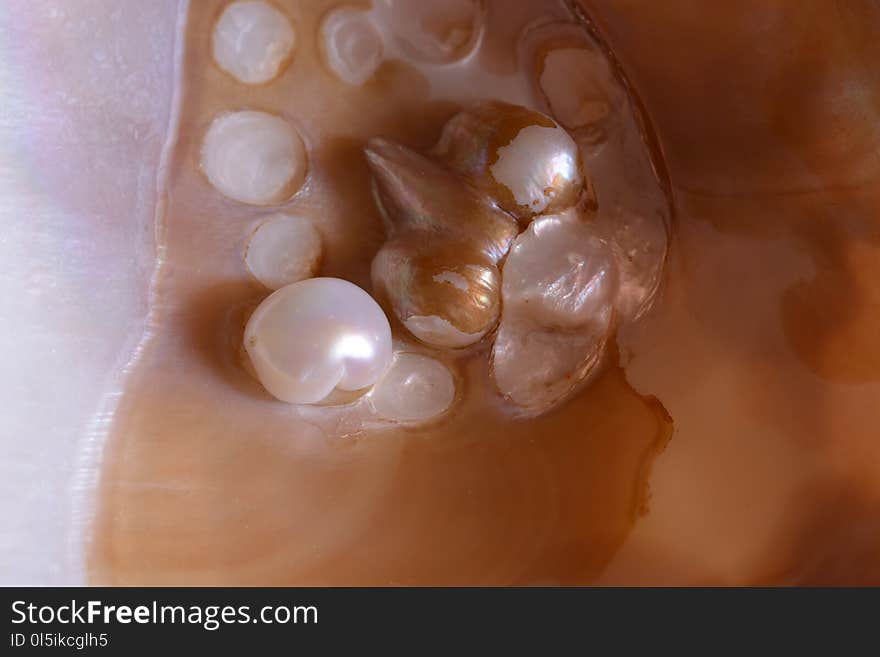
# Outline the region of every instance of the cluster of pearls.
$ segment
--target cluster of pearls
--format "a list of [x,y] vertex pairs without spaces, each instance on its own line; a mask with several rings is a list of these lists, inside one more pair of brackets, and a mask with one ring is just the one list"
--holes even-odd
[[575,392],[599,362],[612,327],[614,301],[618,287],[617,267],[609,244],[597,234],[590,220],[594,201],[574,140],[553,118],[525,108],[492,101],[459,113],[448,122],[429,158],[386,140],[372,140],[365,151],[373,172],[378,201],[388,222],[388,240],[373,261],[373,282],[404,327],[416,338],[435,348],[458,348],[476,343],[495,330],[490,359],[492,375],[499,392],[523,414],[541,414]]
[[[453,402],[456,387],[450,369],[428,356],[404,352],[393,354],[391,328],[382,308],[368,293],[350,282],[333,278],[316,278],[322,257],[322,238],[310,217],[278,211],[264,218],[248,239],[243,260],[250,274],[272,292],[255,310],[245,328],[244,347],[257,378],[274,398],[296,405],[332,404],[343,393],[356,393],[355,415],[394,422],[421,422],[443,413]],[[255,206],[279,205],[290,199],[304,185],[308,170],[307,146],[299,131],[286,118],[263,111],[245,110],[219,114],[207,128],[201,147],[201,171],[220,194],[234,201]],[[215,65],[243,85],[268,84],[281,75],[292,58],[297,39],[291,20],[274,5],[258,0],[229,2],[217,19],[211,43]],[[347,6],[330,12],[323,21],[324,55],[334,73],[349,84],[362,84],[373,72],[383,57],[381,37],[362,11]]]
[[[540,414],[573,395],[599,363],[616,321],[638,316],[656,291],[667,241],[662,225],[645,248],[632,249],[633,233],[597,209],[591,178],[585,176],[584,146],[596,142],[624,94],[610,83],[607,62],[572,24],[544,24],[530,30],[523,41],[526,63],[535,64],[532,82],[540,111],[496,101],[479,103],[451,118],[427,156],[385,139],[371,139],[364,152],[373,174],[375,197],[386,221],[387,239],[372,263],[372,282],[379,303],[355,285],[338,279],[316,278],[322,257],[321,233],[309,217],[287,213],[270,214],[251,234],[244,255],[248,271],[272,293],[253,314],[246,329],[245,348],[260,382],[275,398],[294,404],[333,404],[338,392],[355,393],[360,416],[417,423],[444,413],[455,400],[455,377],[442,361],[405,350],[394,353],[391,327],[380,302],[406,332],[431,349],[462,349],[486,340],[491,376],[500,394],[523,414]],[[475,51],[481,38],[485,9],[481,0],[376,0],[371,9],[344,5],[325,13],[320,24],[319,54],[330,74],[348,86],[366,85],[387,58],[403,57],[415,65],[439,70]],[[278,205],[292,199],[306,183],[309,168],[308,143],[290,119],[267,112],[246,109],[217,115],[206,131],[201,150],[201,169],[215,189],[230,200],[254,206]],[[216,66],[244,85],[268,84],[281,75],[294,55],[298,37],[288,16],[273,5],[259,0],[237,0],[226,5],[215,26],[211,47]]]

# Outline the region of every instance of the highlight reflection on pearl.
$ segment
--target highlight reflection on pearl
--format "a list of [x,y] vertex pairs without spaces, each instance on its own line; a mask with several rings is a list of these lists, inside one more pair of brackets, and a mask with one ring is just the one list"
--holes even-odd
[[271,216],[259,226],[249,240],[245,256],[245,262],[252,275],[269,289],[276,290],[286,285],[312,277],[316,274],[322,254],[321,236],[308,218],[279,213]]
[[473,183],[490,194],[501,208],[518,218],[524,225],[538,214],[564,211],[580,200],[587,184],[577,144],[565,130],[549,116],[524,107],[494,101],[480,103],[455,115],[444,127],[433,154],[453,169],[469,177]]
[[212,43],[214,59],[218,66],[241,82],[247,84],[261,84],[269,81],[278,75],[289,59],[295,44],[295,34],[289,20],[283,13],[267,2],[257,1],[244,1],[230,3],[223,11],[214,29]]
[[258,111],[240,111],[221,115],[212,122],[204,138],[201,153],[201,166],[208,179],[217,190],[231,199],[254,205],[267,205],[284,201],[300,188],[307,172],[307,157],[302,138],[288,122],[278,116]]
[[333,278],[313,278],[289,285],[277,291],[264,300],[250,318],[245,331],[244,344],[261,384],[276,398],[290,403],[307,404],[320,402],[336,389],[347,391],[359,390],[374,384],[387,368],[392,354],[390,325],[381,308],[365,291],[350,282]]
[[488,168],[495,180],[509,190],[517,205],[527,208],[531,213],[542,213],[550,204],[561,192],[561,187],[579,184],[579,158],[577,146],[565,130],[558,126],[552,127],[533,125],[523,128],[509,144],[498,149],[498,160]]

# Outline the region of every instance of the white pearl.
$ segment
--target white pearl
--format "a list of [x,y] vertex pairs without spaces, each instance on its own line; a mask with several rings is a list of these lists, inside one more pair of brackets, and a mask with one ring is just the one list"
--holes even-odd
[[401,422],[416,422],[430,419],[446,411],[451,405],[455,396],[455,384],[452,374],[445,365],[434,359],[422,355],[410,353],[397,353],[385,374],[370,393],[370,398],[375,409],[384,418]]
[[284,201],[300,188],[305,178],[307,167],[307,157],[305,147],[299,134],[287,121],[271,114],[257,111],[242,111],[224,114],[214,119],[204,138],[201,154],[202,169],[214,187],[225,196],[237,201],[254,205],[267,205]]
[[509,144],[498,149],[498,160],[488,168],[494,179],[509,190],[518,205],[527,207],[532,213],[542,213],[561,191],[571,185],[578,184],[580,173],[578,147],[568,133],[559,126],[551,127],[532,125],[522,129]]
[[336,389],[351,391],[363,389],[374,384],[388,367],[392,353],[390,324],[379,305],[363,290],[350,282],[333,278],[313,278],[288,285],[275,292],[260,304],[246,326],[244,344],[260,382],[276,398],[290,403],[309,404],[322,401]]
[[306,218],[279,213],[271,216],[258,227],[249,240],[245,255],[245,262],[249,270],[257,280],[270,289],[276,290],[286,285],[313,277],[316,273],[320,262],[322,251],[321,237],[311,221]]
[[287,17],[269,3],[258,1],[243,1],[230,3],[220,16],[214,29],[212,42],[214,59],[218,66],[241,82],[247,84],[260,84],[270,81],[278,75],[291,56],[296,40],[294,31]]
[[321,26],[323,41],[322,53],[326,63],[333,73],[346,84],[360,86],[371,78],[383,60],[384,49],[381,36],[369,18],[367,12],[349,7],[344,7],[332,11],[324,20]]

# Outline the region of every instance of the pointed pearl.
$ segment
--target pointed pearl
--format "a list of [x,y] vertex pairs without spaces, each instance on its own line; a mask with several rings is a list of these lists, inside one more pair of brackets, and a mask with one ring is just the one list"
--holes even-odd
[[429,345],[446,348],[461,348],[477,342],[495,326],[500,310],[500,274],[496,264],[506,253],[518,230],[515,220],[496,208],[490,200],[458,174],[402,145],[382,139],[373,139],[366,147],[366,156],[374,176],[377,199],[386,219],[389,239],[374,259],[372,267],[373,282],[379,297],[390,305],[398,319],[415,337]]

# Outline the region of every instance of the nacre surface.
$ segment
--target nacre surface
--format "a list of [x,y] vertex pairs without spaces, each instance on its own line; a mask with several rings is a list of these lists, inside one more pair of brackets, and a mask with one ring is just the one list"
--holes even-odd
[[[0,129],[9,167],[0,169],[6,199],[6,325],[29,327],[6,336],[11,372],[4,439],[12,536],[35,537],[29,556],[9,558],[18,575],[66,582],[75,534],[49,527],[89,525],[91,581],[123,583],[877,583],[877,312],[877,9],[870,3],[747,2],[743,5],[582,1],[599,43],[558,2],[486,3],[478,45],[444,65],[403,58],[395,40],[373,77],[356,89],[325,72],[317,38],[321,17],[339,4],[279,2],[301,36],[289,68],[268,85],[242,86],[212,64],[209,35],[224,3],[194,3],[182,45],[184,92],[165,168],[158,164],[172,106],[174,2],[118,4],[11,0],[0,21],[12,45],[0,71],[9,93]],[[369,172],[360,152],[368,139],[381,135],[426,153],[449,118],[473,101],[493,99],[532,106],[572,132],[596,191],[596,227],[631,266],[620,272],[617,306],[639,320],[619,334],[619,347],[585,392],[553,413],[494,432],[507,418],[470,394],[487,374],[457,355],[463,396],[428,434],[417,428],[382,430],[383,441],[365,440],[362,425],[346,426],[342,443],[267,396],[240,366],[240,330],[267,291],[251,279],[241,254],[262,215],[218,194],[196,170],[203,132],[218,113],[250,108],[291,117],[309,138],[310,182],[284,209],[316,216],[328,247],[322,273],[370,286],[369,260],[386,240],[381,216],[372,208]],[[103,454],[97,510],[78,502],[70,516],[56,505],[74,490],[95,490],[94,470],[71,471],[80,432],[91,455]],[[562,67],[570,56],[584,72],[571,87],[594,105],[570,113],[553,76],[522,63],[535,60]],[[348,557],[366,544],[382,557],[363,567]],[[666,421],[673,417],[675,434],[659,457]],[[318,518],[310,503],[332,498]],[[164,203],[153,248],[154,211]],[[646,141],[664,157],[645,160]],[[579,53],[544,57],[560,47]]]

